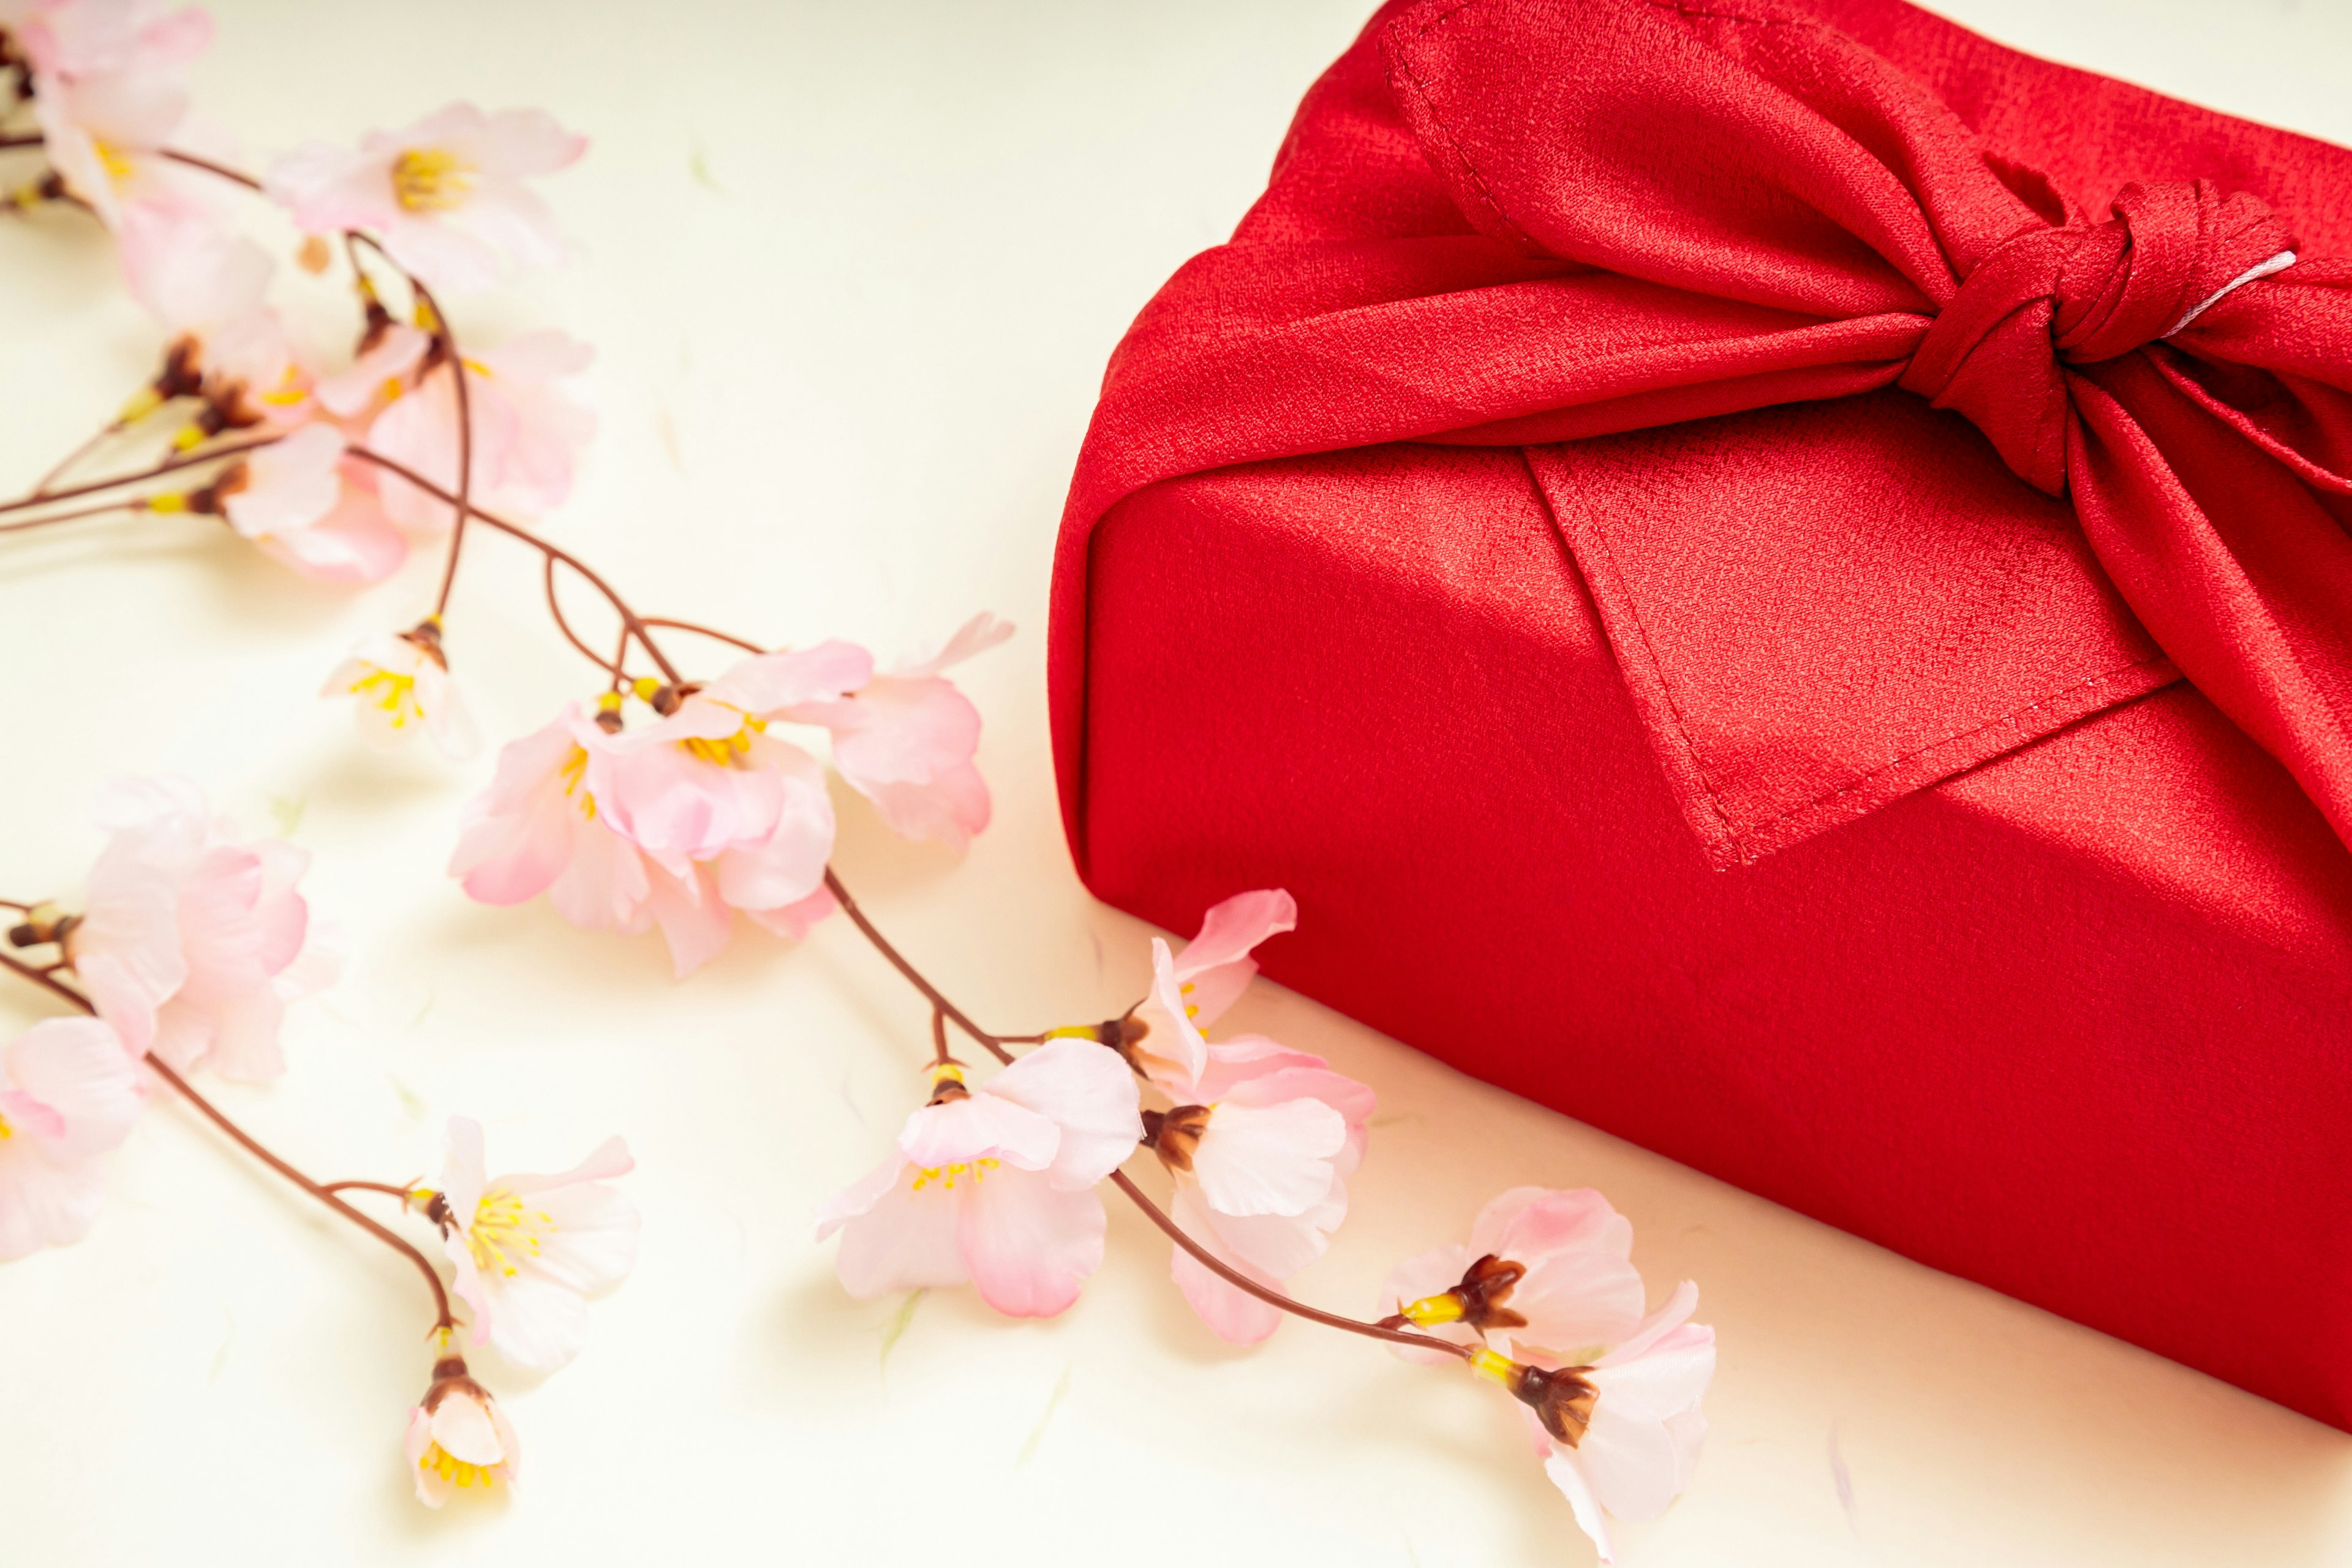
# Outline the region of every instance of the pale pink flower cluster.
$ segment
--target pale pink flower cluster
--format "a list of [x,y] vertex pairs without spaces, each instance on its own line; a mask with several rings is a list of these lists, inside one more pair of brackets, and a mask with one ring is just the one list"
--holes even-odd
[[659,926],[681,977],[709,961],[730,942],[735,913],[793,939],[835,907],[824,878],[836,827],[824,768],[815,756],[775,731],[786,723],[821,728],[833,734],[835,767],[901,832],[960,842],[986,826],[990,798],[971,762],[979,728],[977,711],[940,672],[950,664],[1002,640],[1011,630],[985,615],[962,628],[941,652],[877,677],[870,653],[840,640],[745,658],[708,685],[688,689],[648,725],[620,727],[617,706],[593,715],[575,705],[541,730],[503,748],[491,788],[470,805],[450,869],[474,899],[503,906],[544,895],[574,925],[634,934]]
[[563,245],[549,211],[525,181],[567,168],[585,151],[585,139],[564,130],[542,111],[529,110],[486,113],[470,104],[455,103],[396,132],[371,132],[356,150],[319,142],[306,145],[271,168],[265,184],[306,232],[325,236],[356,228],[375,234],[397,263],[433,287],[464,291],[495,284],[511,264],[552,265],[563,259]]
[[189,99],[184,68],[212,40],[211,18],[199,8],[173,10],[142,0],[14,0],[0,8],[0,22],[31,67],[35,114],[52,165],[68,193],[116,229],[138,220],[202,210],[161,154],[185,125]]
[[[972,1090],[956,1069],[906,1124],[891,1156],[820,1211],[819,1237],[842,1232],[836,1270],[857,1298],[971,1281],[992,1306],[1014,1316],[1053,1315],[1067,1308],[1102,1258],[1103,1211],[1093,1188],[1149,1137],[1175,1180],[1174,1216],[1187,1232],[1242,1275],[1276,1288],[1321,1253],[1347,1209],[1346,1179],[1360,1160],[1373,1094],[1314,1057],[1251,1035],[1211,1045],[1199,1030],[1238,996],[1256,967],[1250,951],[1296,921],[1289,895],[1275,889],[1242,895],[1215,907],[1181,958],[1155,938],[1153,997],[1121,1024],[1121,1039],[1052,1038]],[[1230,1341],[1251,1344],[1270,1335],[1281,1314],[1177,1247],[1174,1280],[1207,1325]],[[1146,1083],[1176,1103],[1164,1112],[1141,1110]]]
[[228,1078],[273,1078],[284,1068],[278,1037],[285,1005],[331,981],[338,962],[331,947],[318,941],[297,885],[307,863],[303,852],[278,840],[242,841],[211,814],[200,793],[184,779],[119,780],[101,792],[97,814],[110,838],[90,870],[80,912],[41,911],[37,941],[56,942],[61,963],[80,983],[98,1016],[43,1022],[0,1047],[0,1259],[80,1238],[100,1205],[103,1156],[126,1137],[142,1096],[137,1061],[150,1052],[180,1071],[207,1065]]
[[425,1201],[444,1229],[445,1248],[453,1268],[456,1292],[469,1307],[472,1344],[492,1346],[509,1364],[538,1373],[552,1372],[572,1361],[585,1342],[587,1299],[617,1286],[635,1263],[640,1219],[635,1205],[608,1182],[635,1169],[624,1141],[610,1138],[573,1169],[556,1174],[488,1174],[482,1127],[469,1118],[452,1117],[447,1127],[448,1153],[437,1194]]
[[124,1142],[142,1100],[134,1062],[111,1027],[94,1018],[59,1018],[38,1023],[0,1047],[0,1259],[18,1258],[44,1247],[70,1244],[87,1233],[95,1216],[103,1185],[102,1156]]
[[[1638,1521],[1660,1515],[1690,1480],[1707,1426],[1700,1405],[1716,1367],[1713,1329],[1688,1321],[1698,1306],[1696,1286],[1685,1280],[1658,1311],[1643,1316],[1644,1288],[1631,1262],[1632,1226],[1596,1192],[1527,1188],[1508,1190],[1487,1205],[1474,1222],[1468,1243],[1421,1254],[1397,1266],[1383,1288],[1383,1305],[1392,1316],[1454,1343],[1478,1347],[1477,1365],[1527,1403],[1529,1429],[1549,1474],[1605,1563],[1615,1561],[1604,1514]],[[1444,1360],[1437,1352],[1402,1351],[1410,1359]]]
[[[489,1346],[510,1366],[542,1374],[568,1365],[586,1342],[588,1300],[618,1285],[635,1267],[640,1226],[637,1208],[611,1182],[635,1169],[624,1141],[610,1138],[579,1164],[559,1174],[488,1173],[482,1126],[460,1115],[447,1121],[447,1156],[438,1189],[420,1188],[409,1199],[440,1227],[457,1295],[466,1305],[473,1347]],[[520,1478],[520,1444],[511,1424],[492,1396],[473,1379],[462,1356],[445,1353],[425,1397],[411,1414],[404,1448],[417,1498],[436,1510],[459,1492],[510,1487]]]
[[1050,1041],[1007,1067],[977,1091],[963,1089],[960,1071],[942,1074],[931,1101],[909,1117],[891,1152],[869,1174],[829,1201],[818,1213],[818,1239],[842,1232],[836,1268],[845,1289],[860,1300],[907,1289],[972,1284],[990,1306],[1011,1316],[1052,1316],[1067,1309],[1103,1259],[1106,1215],[1095,1186],[1127,1160],[1143,1133],[1136,1079],[1116,1054],[1091,1041]]
[[[215,179],[163,156],[187,120],[186,63],[209,42],[212,23],[202,10],[164,11],[149,0],[0,0],[0,28],[30,66],[34,110],[64,194],[87,205],[117,233],[131,291],[173,337],[164,370],[122,416],[128,425],[166,405],[194,401],[184,445],[232,431],[283,437],[278,445],[238,462],[205,490],[154,498],[155,510],[212,512],[274,558],[309,576],[348,585],[382,581],[406,559],[408,533],[446,531],[454,510],[397,475],[345,455],[360,444],[450,492],[459,489],[456,370],[428,331],[376,316],[351,364],[335,370],[297,343],[267,299],[274,266],[260,246],[228,228],[199,192]],[[552,264],[563,254],[550,212],[524,181],[575,162],[585,143],[537,110],[485,112],[460,102],[396,132],[371,132],[357,152],[312,143],[274,166],[264,186],[314,237],[365,231],[426,285],[463,289],[496,280],[507,260]],[[534,517],[564,500],[594,421],[562,388],[587,365],[589,350],[559,332],[535,331],[468,355],[473,498],[485,506]]]
[[[1155,1148],[1175,1182],[1171,1216],[1221,1261],[1261,1284],[1278,1289],[1325,1252],[1348,1207],[1348,1180],[1361,1162],[1376,1097],[1368,1087],[1334,1071],[1323,1058],[1248,1033],[1212,1044],[1202,1033],[1236,1000],[1257,969],[1252,952],[1260,942],[1296,926],[1296,905],[1287,892],[1270,889],[1239,895],[1209,910],[1197,937],[1178,955],[1154,938],[1152,992],[1125,1025],[1126,1044],[1140,1072],[1173,1104],[1159,1120]],[[1281,1321],[1281,1311],[1234,1285],[1179,1247],[1171,1252],[1171,1276],[1190,1304],[1213,1331],[1234,1343],[1255,1343],[1271,1334]]]
[[206,1065],[227,1078],[257,1080],[277,1077],[285,1067],[278,1039],[285,1006],[331,984],[341,963],[333,945],[320,941],[297,885],[308,865],[307,853],[278,839],[239,840],[209,809],[197,787],[180,778],[119,781],[101,792],[97,815],[111,837],[89,873],[84,910],[64,936],[63,952],[98,1011],[133,1057],[152,1051],[181,1072]]

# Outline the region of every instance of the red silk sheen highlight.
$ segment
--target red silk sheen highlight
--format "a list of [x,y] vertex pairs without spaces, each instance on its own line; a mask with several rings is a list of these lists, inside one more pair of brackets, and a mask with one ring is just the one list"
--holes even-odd
[[[1892,0],[1445,0],[1389,6],[1306,98],[1264,196],[1229,242],[1181,268],[1118,347],[1073,487],[1055,571],[1054,720],[1065,816],[1079,866],[1103,897],[1178,928],[1232,886],[1291,887],[1301,929],[1268,950],[1268,972],[1470,1070],[1839,1225],[2211,1371],[2341,1426],[2352,1416],[2352,1193],[2336,1130],[2352,1078],[2339,1043],[2352,990],[2352,153],[2011,52]],[[2296,263],[2231,290],[2168,338],[2190,310],[2289,249]],[[1167,748],[1170,720],[1215,744]]]

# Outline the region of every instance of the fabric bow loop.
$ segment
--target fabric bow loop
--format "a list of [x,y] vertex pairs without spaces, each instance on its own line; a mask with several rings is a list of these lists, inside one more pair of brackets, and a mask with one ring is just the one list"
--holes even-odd
[[1956,297],[1937,314],[1898,384],[1966,416],[1985,433],[2012,470],[2047,494],[2066,492],[2067,379],[2062,366],[2112,360],[2168,336],[2236,287],[2294,263],[2294,237],[2288,226],[2257,197],[2200,181],[2130,184],[2116,199],[2107,220],[2026,229],[1991,251],[1967,275]]

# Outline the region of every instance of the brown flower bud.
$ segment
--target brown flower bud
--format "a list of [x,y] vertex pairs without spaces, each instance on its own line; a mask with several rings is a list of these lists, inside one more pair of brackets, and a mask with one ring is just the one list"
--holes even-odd
[[1188,1173],[1192,1169],[1192,1155],[1210,1121],[1211,1108],[1199,1105],[1182,1105],[1163,1112],[1146,1110],[1142,1114],[1145,1129],[1144,1143],[1153,1149],[1164,1165],[1172,1172]]
[[1419,1300],[1405,1307],[1400,1316],[1423,1328],[1460,1321],[1483,1332],[1490,1329],[1525,1327],[1525,1317],[1503,1305],[1526,1273],[1526,1266],[1488,1254],[1475,1261],[1457,1284],[1442,1293]]
[[1481,1350],[1472,1358],[1473,1368],[1502,1384],[1512,1395],[1532,1409],[1549,1435],[1569,1447],[1576,1447],[1588,1429],[1599,1391],[1583,1374],[1592,1370],[1588,1366],[1548,1370],[1512,1361],[1491,1350]]

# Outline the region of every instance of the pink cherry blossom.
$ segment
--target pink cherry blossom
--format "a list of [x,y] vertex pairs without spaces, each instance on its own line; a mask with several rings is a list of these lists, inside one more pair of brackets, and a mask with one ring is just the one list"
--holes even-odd
[[1184,1095],[1207,1067],[1208,1050],[1202,1032],[1232,1005],[1257,971],[1252,951],[1268,938],[1295,929],[1297,910],[1291,895],[1281,889],[1260,889],[1230,897],[1206,911],[1199,932],[1180,955],[1171,953],[1163,939],[1153,939],[1154,980],[1150,992],[1129,1019],[1128,1049],[1139,1068],[1171,1094]]
[[[1376,1097],[1369,1088],[1330,1069],[1323,1059],[1253,1035],[1208,1047],[1209,1063],[1192,1086],[1198,1099],[1165,1112],[1156,1128],[1155,1147],[1175,1180],[1171,1216],[1214,1256],[1260,1283],[1276,1288],[1323,1254],[1348,1208],[1347,1180],[1360,1163]],[[1172,1250],[1171,1274],[1189,1302],[1212,1331],[1234,1343],[1255,1343],[1271,1334],[1281,1321],[1278,1310],[1229,1283],[1181,1247]]]
[[20,1258],[45,1246],[67,1245],[85,1236],[96,1215],[103,1186],[103,1155],[123,1142],[142,1100],[134,1062],[113,1030],[98,1019],[76,1017],[40,1022],[0,1047],[0,1260]]
[[966,624],[939,650],[877,675],[856,692],[837,700],[803,705],[790,715],[797,721],[824,724],[832,732],[834,764],[852,785],[871,799],[891,828],[908,838],[939,838],[960,847],[985,827],[992,813],[989,794],[973,761],[981,729],[980,712],[940,672],[1010,637],[1013,627],[983,612]]
[[1707,1426],[1700,1405],[1716,1367],[1714,1330],[1689,1322],[1699,1300],[1695,1283],[1684,1281],[1663,1308],[1643,1321],[1625,1340],[1586,1365],[1568,1367],[1523,1366],[1486,1351],[1475,1364],[1505,1383],[1529,1408],[1531,1427],[1548,1475],[1567,1499],[1603,1563],[1616,1561],[1603,1513],[1633,1522],[1656,1518],[1689,1483]]
[[309,863],[306,853],[278,839],[239,842],[211,816],[198,789],[183,779],[117,781],[101,794],[99,816],[111,838],[90,873],[85,913],[66,935],[64,950],[96,1005],[134,1055],[152,1050],[179,1071],[205,1064],[229,1078],[263,1080],[284,1070],[278,1037],[285,1005],[331,983],[338,956],[313,933],[307,903],[294,888]]
[[421,731],[447,759],[467,761],[479,750],[479,731],[469,708],[449,672],[441,647],[438,622],[429,619],[405,633],[379,635],[365,641],[329,675],[320,695],[352,699],[355,720],[362,738],[372,746],[390,750]]
[[1142,1134],[1136,1080],[1116,1054],[1089,1042],[1056,1039],[1027,1054],[978,1089],[966,1091],[953,1075],[942,1079],[934,1100],[909,1117],[894,1150],[869,1175],[835,1196],[820,1209],[817,1237],[843,1233],[836,1268],[845,1289],[860,1300],[908,1289],[972,1283],[991,1307],[1013,1316],[1052,1316],[1066,1309],[1102,1260],[1106,1219],[1095,1185],[1126,1160]]
[[125,269],[132,294],[173,336],[163,370],[146,393],[122,411],[125,423],[142,417],[166,400],[194,396],[204,402],[185,442],[232,428],[289,429],[313,416],[310,378],[281,321],[266,300],[273,265],[259,247],[202,214],[138,208],[125,212],[118,226]]
[[362,431],[379,411],[404,391],[403,380],[421,363],[431,346],[431,335],[421,329],[381,316],[371,327],[351,365],[320,378],[314,390],[317,401],[330,415],[346,423],[347,434]]
[[344,437],[333,425],[321,422],[308,425],[237,461],[199,502],[207,509],[217,507],[235,531],[282,563],[319,580],[355,586],[381,580],[394,572],[406,557],[406,541],[386,520],[373,490],[353,481],[347,466]]
[[84,202],[110,226],[118,226],[129,210],[197,211],[160,154],[185,120],[189,95],[184,68],[211,41],[211,20],[194,7],[166,14],[142,0],[76,0],[34,9],[16,34],[34,68],[34,110],[51,162],[70,194]]
[[[1513,1356],[1546,1355],[1575,1362],[1631,1336],[1643,1315],[1644,1290],[1631,1260],[1632,1226],[1591,1189],[1559,1191],[1521,1186],[1506,1192],[1486,1205],[1474,1221],[1467,1244],[1426,1251],[1398,1265],[1383,1288],[1384,1311],[1405,1318],[1436,1336],[1465,1345],[1489,1343]],[[1442,1353],[1398,1350],[1410,1359],[1447,1360]]]
[[635,1169],[624,1141],[611,1138],[572,1170],[557,1174],[486,1175],[482,1128],[469,1118],[452,1117],[448,1125],[448,1157],[437,1199],[427,1210],[444,1224],[444,1245],[455,1269],[455,1290],[472,1310],[472,1344],[491,1344],[507,1362],[527,1370],[551,1373],[572,1361],[585,1342],[587,1298],[616,1286],[635,1266],[639,1229],[638,1210],[609,1181]]
[[[561,504],[570,494],[577,457],[594,433],[595,417],[562,389],[561,384],[586,370],[593,352],[563,333],[550,331],[526,333],[473,355],[467,361],[474,501],[493,511],[533,518]],[[457,488],[459,452],[455,381],[451,366],[442,361],[412,376],[413,365],[393,370],[397,352],[421,348],[420,337],[385,334],[383,357],[369,369],[391,371],[403,389],[373,417],[366,445],[454,495]],[[424,531],[446,531],[455,516],[454,507],[388,471],[378,481],[385,513],[404,527]]]
[[[492,905],[519,904],[546,893],[560,914],[576,926],[636,935],[656,922],[655,878],[667,876],[649,865],[632,841],[618,833],[604,805],[614,741],[575,703],[545,727],[502,748],[490,788],[468,805],[448,873],[461,879],[467,896]],[[675,912],[676,891],[661,908]]]
[[268,173],[264,185],[307,233],[330,235],[352,228],[372,232],[400,265],[436,289],[476,289],[498,283],[510,264],[553,266],[563,259],[563,246],[551,213],[525,180],[562,170],[579,159],[587,143],[538,110],[517,110],[490,113],[457,102],[396,132],[370,132],[356,150],[314,142],[280,161]]
[[436,1365],[434,1381],[423,1401],[413,1410],[404,1445],[418,1499],[428,1507],[439,1509],[460,1490],[511,1486],[520,1477],[520,1448],[513,1428],[495,1399],[468,1374],[464,1359],[450,1355]]

